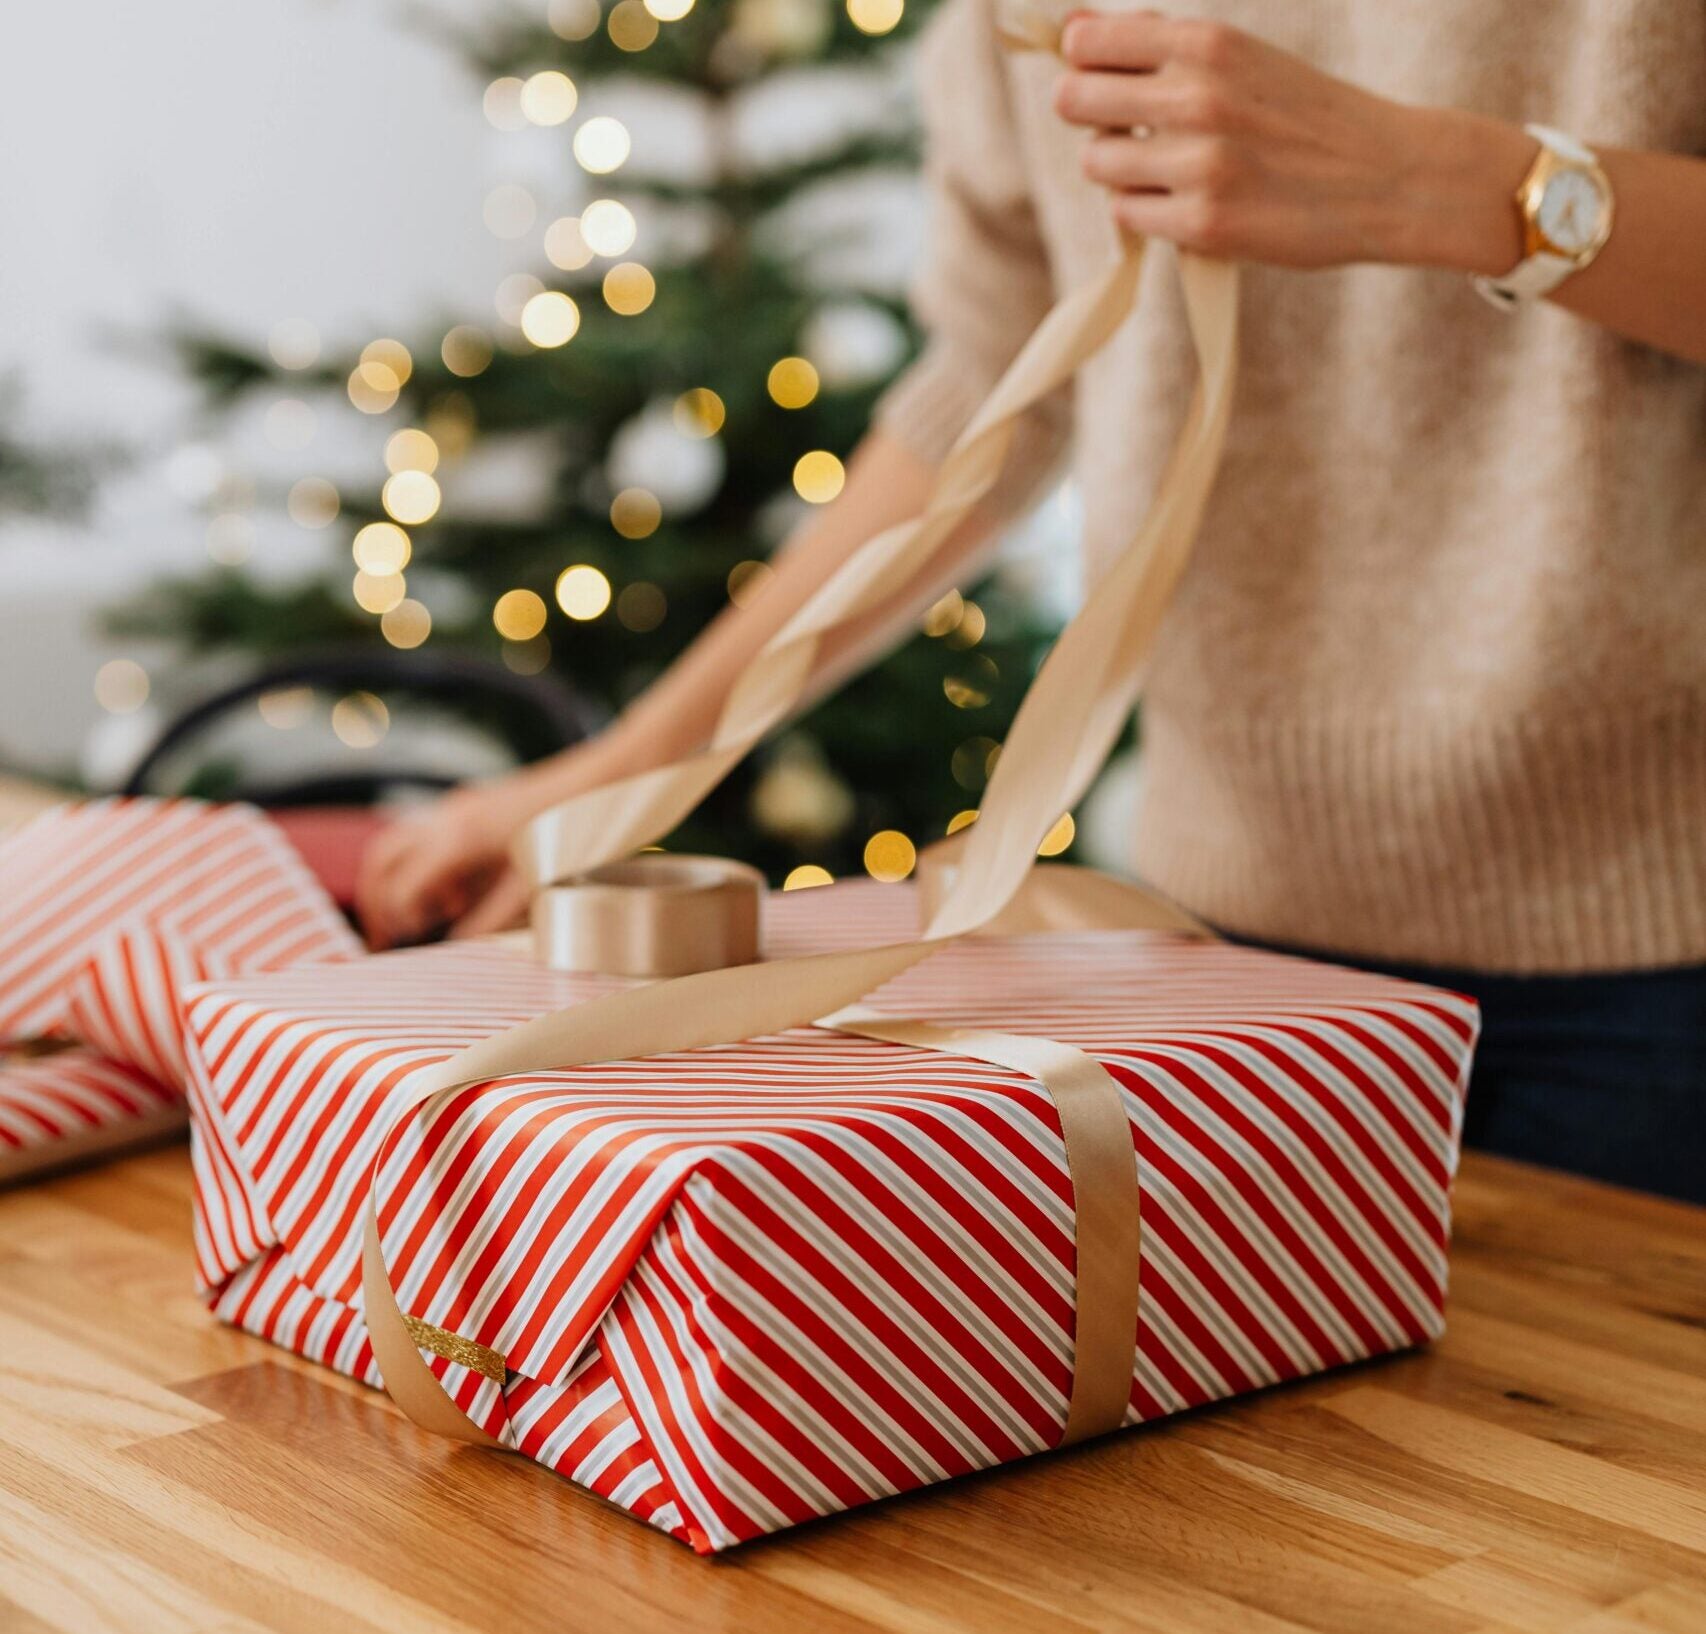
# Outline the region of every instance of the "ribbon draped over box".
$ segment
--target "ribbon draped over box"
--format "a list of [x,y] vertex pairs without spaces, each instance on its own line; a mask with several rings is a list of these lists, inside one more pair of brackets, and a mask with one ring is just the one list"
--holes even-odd
[[[1155,633],[1191,550],[1226,441],[1236,363],[1238,275],[1232,266],[1181,253],[1176,260],[1200,374],[1188,414],[1146,521],[1092,597],[1057,640],[1020,707],[976,823],[926,873],[923,931],[914,940],[753,965],[739,962],[740,928],[704,929],[741,898],[737,879],[703,858],[702,891],[733,887],[714,909],[669,872],[685,859],[632,855],[669,834],[748,751],[800,703],[825,638],[850,626],[925,574],[940,545],[995,485],[1024,415],[1071,378],[1133,312],[1144,250],[1140,240],[1124,236],[1118,258],[1100,275],[1067,294],[1040,324],[945,459],[921,516],[869,539],[767,643],[732,687],[708,746],[676,762],[578,795],[540,816],[523,838],[523,862],[537,889],[536,924],[557,953],[635,973],[637,950],[668,945],[667,921],[675,915],[697,948],[724,944],[731,957],[666,962],[638,972],[674,976],[543,1016],[484,1040],[417,1076],[400,1117],[422,1116],[458,1089],[503,1076],[731,1043],[809,1023],[1014,1067],[1040,1081],[1058,1108],[1074,1196],[1076,1260],[1074,1371],[1063,1443],[1116,1429],[1129,1399],[1140,1256],[1138,1183],[1129,1124],[1116,1082],[1089,1054],[1053,1040],[939,1026],[855,1006],[859,1000],[957,937],[1028,921],[1055,928],[1202,927],[1143,891],[1065,867],[1033,870],[1039,844],[1060,814],[1083,796],[1134,707]],[[364,1225],[363,1301],[374,1352],[391,1395],[422,1425],[463,1440],[499,1445],[445,1396],[421,1347],[502,1380],[503,1358],[402,1314],[384,1262],[371,1195]],[[1026,9],[1003,23],[1003,42],[1016,50],[1056,50],[1057,27]]]

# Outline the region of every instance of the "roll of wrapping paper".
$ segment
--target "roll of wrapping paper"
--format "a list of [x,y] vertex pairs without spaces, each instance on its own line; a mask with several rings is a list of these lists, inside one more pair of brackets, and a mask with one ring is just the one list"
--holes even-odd
[[[968,830],[951,879],[916,941],[688,974],[549,1014],[482,1041],[414,1078],[400,1117],[416,1116],[459,1088],[502,1076],[735,1042],[812,1022],[1000,1062],[1037,1077],[1056,1103],[1074,1196],[1076,1268],[1074,1375],[1060,1439],[1067,1443],[1119,1427],[1128,1408],[1138,1311],[1139,1195],[1131,1131],[1115,1081],[1088,1055],[1053,1041],[941,1028],[852,1006],[949,940],[992,924],[1024,886],[1044,834],[1085,792],[1134,707],[1153,638],[1193,543],[1224,446],[1236,366],[1237,273],[1230,265],[1183,254],[1176,259],[1200,375],[1185,422],[1142,528],[1050,651],[1014,721],[977,823]],[[708,747],[679,761],[578,796],[542,816],[523,837],[522,860],[540,891],[550,889],[662,839],[803,696],[823,637],[856,621],[923,574],[938,546],[993,487],[1024,415],[1069,379],[1121,327],[1134,305],[1144,247],[1128,237],[1111,267],[1068,293],[1040,324],[946,458],[921,517],[868,540],[768,642],[732,687]],[[499,1445],[446,1397],[420,1350],[463,1356],[472,1342],[403,1316],[383,1262],[375,1201],[370,1193],[364,1245],[364,1302],[374,1353],[393,1398],[422,1425],[471,1442]],[[1123,924],[1135,904],[1098,889],[1077,893],[1080,924]],[[1053,44],[1051,24],[1007,41],[1029,49]]]

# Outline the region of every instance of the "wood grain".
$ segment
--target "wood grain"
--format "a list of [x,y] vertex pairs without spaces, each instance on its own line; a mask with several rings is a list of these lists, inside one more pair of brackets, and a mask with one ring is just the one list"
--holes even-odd
[[1706,1628],[1706,1213],[1486,1159],[1470,1158],[1460,1183],[1451,1331],[1431,1352],[1369,1364],[787,1533],[709,1563],[531,1464],[449,1447],[414,1429],[379,1395],[213,1322],[189,1290],[188,1159],[177,1149],[0,1195],[0,1629],[7,1634],[268,1634],[699,1629],[778,1634],[1134,1629],[1200,1634],[1695,1634]]

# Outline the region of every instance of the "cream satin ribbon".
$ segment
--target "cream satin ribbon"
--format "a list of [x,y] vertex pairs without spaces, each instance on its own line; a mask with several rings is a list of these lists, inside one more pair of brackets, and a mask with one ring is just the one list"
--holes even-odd
[[[1077,1282],[1074,1376],[1063,1441],[1118,1428],[1129,1398],[1139,1261],[1137,1177],[1129,1126],[1115,1081],[1086,1054],[1054,1041],[947,1029],[848,1007],[955,937],[990,926],[1023,887],[1044,834],[1084,793],[1134,706],[1155,632],[1191,548],[1224,447],[1236,367],[1237,278],[1233,267],[1183,255],[1177,261],[1201,379],[1144,527],[1051,650],[1015,718],[977,823],[968,831],[952,877],[917,941],[689,974],[558,1011],[482,1041],[415,1077],[391,1112],[397,1123],[462,1088],[501,1077],[736,1042],[812,1022],[970,1055],[1023,1071],[1041,1081],[1059,1111],[1074,1191]],[[527,862],[542,889],[574,880],[667,834],[762,735],[799,701],[823,635],[858,617],[920,574],[941,542],[994,484],[1023,414],[1063,383],[1112,336],[1134,305],[1142,248],[1131,240],[1105,275],[1066,296],[1040,325],[947,457],[921,518],[872,538],[766,645],[732,689],[709,748],[681,761],[577,797],[543,816],[527,836]],[[502,1379],[501,1357],[402,1314],[385,1268],[371,1190],[364,1242],[364,1305],[373,1348],[388,1388],[410,1417],[441,1433],[488,1445],[498,1444],[451,1403],[417,1349],[485,1358],[487,1375]],[[1135,902],[1111,903],[1101,888],[1081,893],[1093,924],[1110,924]]]
[[542,962],[555,969],[657,978],[754,963],[759,957],[759,917],[765,882],[758,870],[726,859],[678,855],[641,857],[600,867],[567,884],[548,887],[533,894],[531,915],[535,951]]

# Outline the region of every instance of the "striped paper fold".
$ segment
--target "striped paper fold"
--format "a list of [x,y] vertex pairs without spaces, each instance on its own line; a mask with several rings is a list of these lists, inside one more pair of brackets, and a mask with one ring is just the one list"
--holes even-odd
[[[1010,1070],[805,1027],[741,1045],[502,1080],[454,1094],[427,1123],[408,1119],[386,1148],[377,1179],[382,1247],[404,1311],[504,1355],[503,1384],[432,1359],[455,1399],[501,1440],[703,1552],[1056,1445],[1073,1367],[1072,1198],[1054,1108],[1041,1087]],[[1123,1089],[1143,1191],[1144,1265],[1128,1424],[1431,1339],[1443,1326],[1449,1200],[1477,1012],[1465,997],[1321,964],[1146,931],[967,940],[949,947],[872,998],[893,1013],[1056,1037],[1093,1053]],[[360,1312],[360,1225],[369,1177],[410,1074],[501,1028],[621,984],[537,967],[519,943],[493,940],[191,987],[184,1034],[194,1119],[199,1275],[221,1317],[353,1376],[377,1382]],[[765,938],[773,956],[903,937],[915,918],[909,888],[855,883],[770,899]]]
[[[126,798],[56,807],[0,840],[0,1168],[4,1180],[118,1151],[184,1125],[181,995],[187,986],[213,977],[275,970],[294,963],[352,957],[360,942],[292,847],[262,813],[250,807]],[[25,1059],[6,1048],[45,1040],[84,1047]]]

